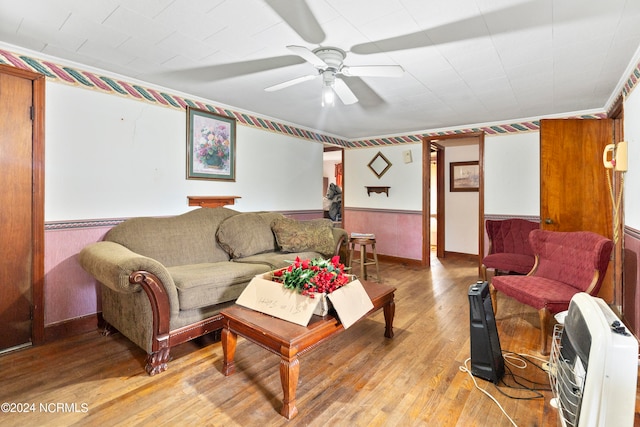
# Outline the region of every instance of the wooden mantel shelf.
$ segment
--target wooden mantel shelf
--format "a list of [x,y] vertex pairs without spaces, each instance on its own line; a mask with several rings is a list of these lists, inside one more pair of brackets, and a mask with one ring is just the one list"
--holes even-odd
[[369,197],[372,192],[375,193],[384,193],[388,196],[388,192],[390,188],[389,186],[365,186]]
[[221,207],[227,205],[235,205],[235,199],[242,198],[239,196],[188,196],[188,206],[197,206],[210,208]]

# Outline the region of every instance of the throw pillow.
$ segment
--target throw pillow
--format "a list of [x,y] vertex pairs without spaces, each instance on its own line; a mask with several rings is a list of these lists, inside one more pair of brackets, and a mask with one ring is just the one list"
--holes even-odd
[[229,253],[232,258],[242,258],[253,255],[275,250],[275,243],[273,233],[269,224],[261,216],[256,213],[240,213],[224,220],[220,225],[216,233],[217,240],[222,248]]
[[335,249],[335,245],[332,231],[333,225],[331,221],[327,219],[322,219],[306,221],[300,221],[288,218],[276,219],[272,224],[272,228],[276,238],[278,245],[283,252],[297,252],[314,251],[326,256],[332,255]]

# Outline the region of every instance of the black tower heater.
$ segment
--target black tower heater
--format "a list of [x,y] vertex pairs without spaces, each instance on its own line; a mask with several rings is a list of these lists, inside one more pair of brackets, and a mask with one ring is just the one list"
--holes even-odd
[[492,382],[496,384],[500,381],[504,374],[504,362],[496,327],[492,304],[489,292],[489,287],[488,282],[477,281],[477,283],[470,286],[468,294],[470,307],[470,330],[471,352],[471,372],[473,375]]

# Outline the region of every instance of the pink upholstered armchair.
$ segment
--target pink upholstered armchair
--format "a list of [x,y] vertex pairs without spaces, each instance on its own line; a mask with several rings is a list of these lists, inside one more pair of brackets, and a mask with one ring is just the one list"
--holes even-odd
[[483,280],[487,282],[487,269],[494,269],[496,276],[501,272],[522,274],[526,274],[530,271],[534,264],[535,259],[529,243],[529,235],[530,231],[539,228],[539,223],[516,218],[504,220],[486,220],[485,226],[489,240],[489,254],[482,259],[482,272]]
[[574,294],[583,291],[595,296],[600,288],[608,266],[613,245],[611,240],[593,232],[556,232],[538,229],[530,232],[529,239],[535,258],[535,265],[527,276],[497,276],[493,278],[490,288],[493,307],[497,312],[497,302],[496,295],[498,291],[538,310],[541,330],[540,351],[544,355],[548,354],[547,338],[549,334],[551,315],[568,309],[569,303]]

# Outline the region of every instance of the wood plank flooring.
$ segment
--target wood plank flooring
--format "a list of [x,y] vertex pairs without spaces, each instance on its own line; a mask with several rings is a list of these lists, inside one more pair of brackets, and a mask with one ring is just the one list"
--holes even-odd
[[[243,339],[239,339],[236,354],[236,373],[228,378],[221,375],[222,351],[220,343],[205,338],[174,348],[168,371],[153,377],[147,376],[144,370],[144,353],[119,334],[107,337],[91,333],[0,356],[0,400],[29,413],[0,413],[0,423],[4,426],[44,425],[128,425],[295,426],[477,426],[505,427],[512,425],[495,403],[474,387],[472,377],[459,369],[470,356],[468,287],[477,280],[477,263],[472,257],[452,256],[442,260],[434,259],[430,270],[381,262],[382,281],[397,287],[394,339],[384,339],[384,321],[382,312],[361,321],[300,359],[300,379],[297,392],[298,416],[289,422],[279,414],[282,396],[279,373],[279,358]],[[506,298],[499,298],[498,330],[503,350],[537,356],[537,312]],[[477,378],[478,385],[493,395],[518,426],[556,426],[556,411],[549,406],[550,392],[542,391],[544,399],[516,400],[502,395],[493,384]],[[547,375],[530,364],[524,369],[510,368],[519,375],[548,387]],[[534,393],[500,386],[509,395],[528,397]],[[511,378],[505,377],[506,383],[515,384]]]

